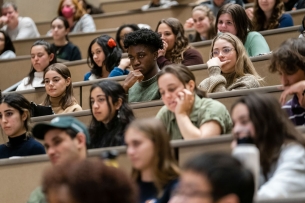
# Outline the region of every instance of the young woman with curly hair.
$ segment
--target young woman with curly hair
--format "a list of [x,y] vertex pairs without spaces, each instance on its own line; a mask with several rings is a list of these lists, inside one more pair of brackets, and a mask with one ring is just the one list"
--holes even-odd
[[209,77],[205,79],[200,83],[199,87],[208,92],[208,93],[230,91],[233,90],[255,88],[259,87],[262,79],[258,74],[255,69],[250,59],[246,53],[245,49],[241,41],[235,36],[229,33],[221,33],[213,40],[211,48],[211,54],[210,58],[207,63],[208,67]]
[[158,55],[157,62],[160,69],[161,69],[165,66],[173,63],[178,64],[182,64],[186,66],[195,65],[204,63],[201,54],[196,50],[191,48],[187,39],[184,34],[184,30],[183,26],[178,19],[174,18],[168,18],[160,20],[157,26],[156,30],[160,35],[163,42],[163,49],[158,51]]
[[286,27],[293,26],[293,20],[290,14],[284,13],[284,3],[280,0],[255,0],[253,15],[253,19],[252,19],[254,27],[254,30],[259,31],[273,29]]

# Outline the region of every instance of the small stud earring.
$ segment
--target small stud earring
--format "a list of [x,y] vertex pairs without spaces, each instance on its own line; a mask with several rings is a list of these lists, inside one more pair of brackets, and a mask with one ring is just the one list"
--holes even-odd
[[120,118],[120,110],[118,110],[117,117],[118,118]]

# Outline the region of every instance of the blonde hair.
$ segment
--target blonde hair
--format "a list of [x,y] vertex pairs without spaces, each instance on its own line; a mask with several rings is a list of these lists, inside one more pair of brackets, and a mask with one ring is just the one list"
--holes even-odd
[[210,51],[210,58],[214,57],[213,56],[212,54],[214,45],[217,40],[220,39],[226,40],[228,42],[232,44],[236,52],[237,58],[235,66],[235,71],[234,82],[237,79],[246,75],[253,75],[259,81],[263,81],[263,80],[256,71],[245,49],[243,44],[239,39],[239,38],[232,34],[228,33],[222,33],[217,36],[216,36],[212,42],[212,43]]
[[[145,118],[147,119],[135,120],[130,124],[129,128],[133,128],[138,130],[144,133],[148,139],[149,139],[153,142],[155,155],[153,157],[152,163],[153,167],[152,172],[153,170],[153,180],[154,184],[158,190],[159,196],[162,195],[162,190],[169,182],[178,178],[180,173],[180,170],[174,157],[171,150],[170,141],[170,136],[167,132],[163,124],[159,119],[153,118]],[[132,176],[135,181],[139,180],[141,175],[139,170],[133,169]]]
[[[203,12],[206,17],[208,17],[208,18],[210,22],[210,27],[207,34],[207,40],[213,39],[216,35],[215,22],[215,17],[211,9],[207,6],[203,5],[198,5],[200,6],[196,6],[192,11],[193,14],[195,11],[199,11]],[[195,39],[195,41],[201,41],[200,32],[199,34],[196,30]]]

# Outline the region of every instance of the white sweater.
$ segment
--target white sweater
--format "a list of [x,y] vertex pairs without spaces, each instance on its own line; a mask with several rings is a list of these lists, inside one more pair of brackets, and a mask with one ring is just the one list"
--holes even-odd
[[34,89],[38,87],[44,87],[44,84],[42,84],[43,78],[43,72],[34,72],[34,78],[32,84],[26,85],[28,83],[29,77],[24,78],[17,88],[16,91],[32,89]]
[[281,150],[280,155],[277,162],[271,167],[271,170],[268,174],[268,181],[266,182],[262,174],[260,178],[260,187],[257,194],[257,199],[285,198],[290,198],[305,193],[305,151],[304,147],[299,144],[294,143],[290,143],[282,146]]

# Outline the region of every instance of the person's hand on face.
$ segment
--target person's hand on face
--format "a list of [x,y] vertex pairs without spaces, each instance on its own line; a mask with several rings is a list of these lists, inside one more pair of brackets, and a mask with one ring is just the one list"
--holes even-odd
[[0,19],[0,24],[4,24],[3,25],[7,24],[8,20],[8,17],[6,16],[1,16]]
[[130,65],[130,59],[128,58],[122,58],[118,67],[123,70],[127,69],[125,68],[130,68],[131,63]]
[[167,42],[166,42],[163,40],[162,39],[163,45],[163,49],[159,49],[158,52],[158,57],[163,56],[165,56],[168,45]]
[[135,71],[130,71],[126,78],[124,82],[123,88],[125,89],[125,92],[129,92],[128,91],[137,81],[140,82],[144,79],[144,75],[138,70],[133,70]]
[[230,60],[222,61],[224,62],[220,61],[221,60],[217,57],[212,57],[214,58],[209,59],[207,62],[208,67],[217,66],[221,67],[220,68],[224,65],[230,62]]
[[191,91],[187,90],[188,89],[183,89],[183,90],[177,93],[178,94],[176,100],[177,104],[175,110],[175,114],[178,115],[185,115],[189,116],[191,112],[193,105],[195,97],[194,96]]
[[188,21],[187,19],[184,25],[184,29],[188,29],[193,28],[194,24],[194,22],[193,18],[189,18]]
[[284,91],[282,93],[280,97],[280,101],[281,105],[284,105],[286,102],[288,96],[296,94],[298,98],[298,101],[302,108],[305,108],[305,101],[303,91],[304,93],[305,85],[305,81],[302,81],[287,87],[282,87]]
[[252,20],[253,18],[253,7],[245,9],[245,11],[249,19]]

